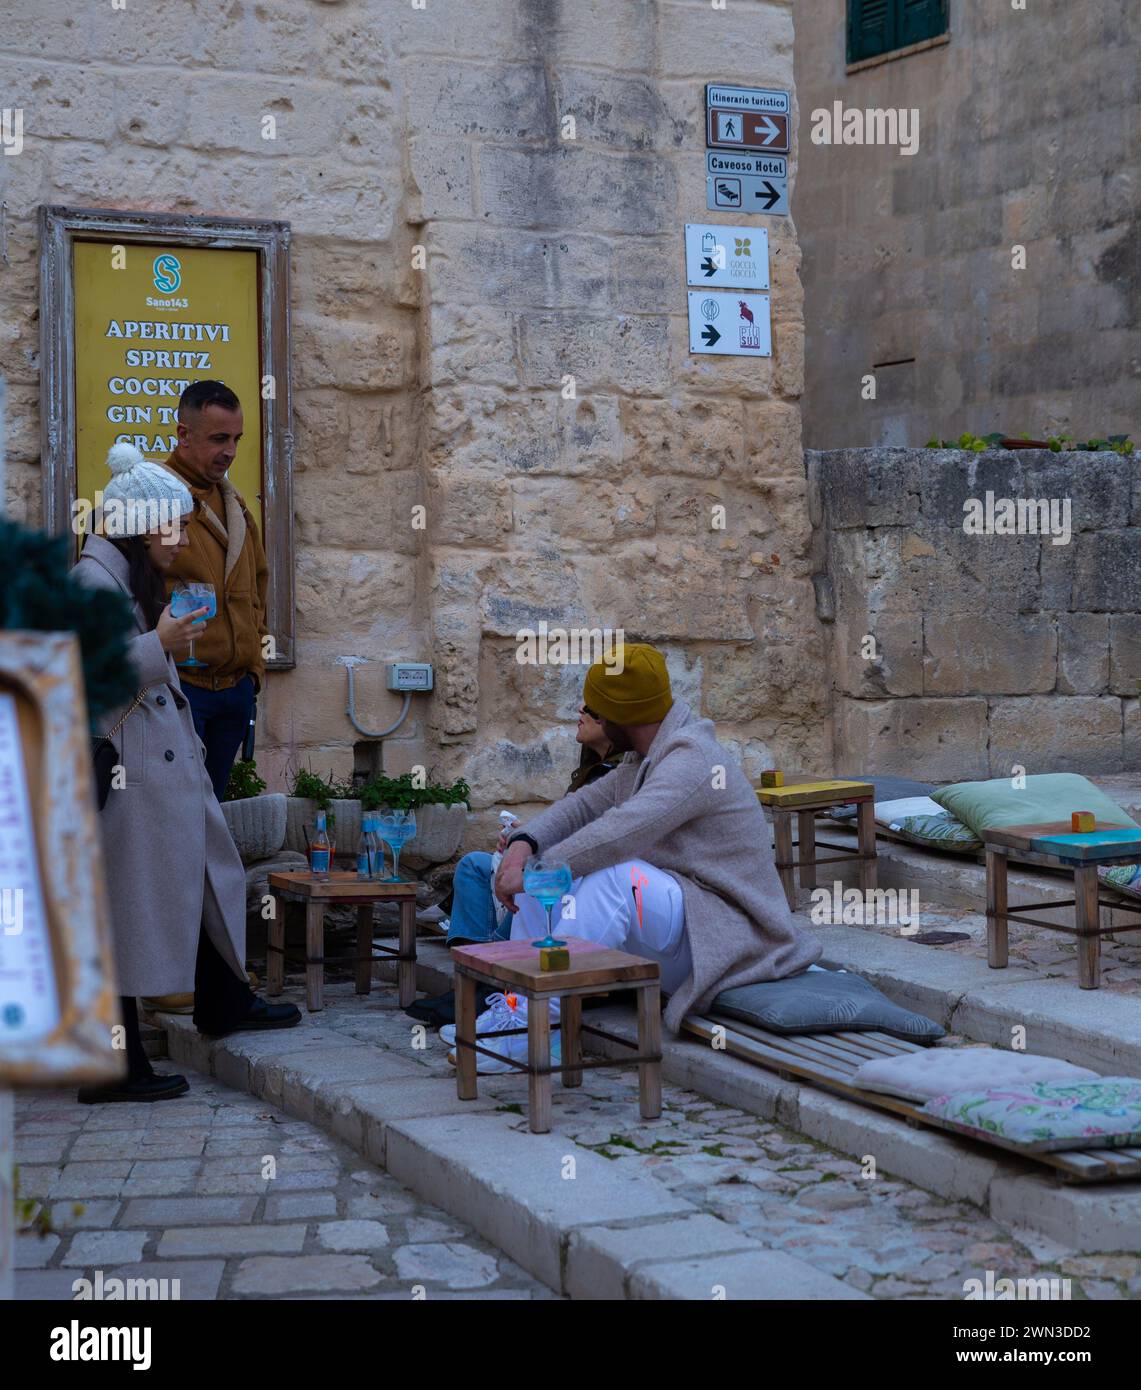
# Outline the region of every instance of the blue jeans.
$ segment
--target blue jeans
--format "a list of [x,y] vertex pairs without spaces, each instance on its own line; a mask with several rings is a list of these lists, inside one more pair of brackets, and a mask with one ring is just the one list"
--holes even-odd
[[456,866],[453,883],[453,903],[447,941],[458,939],[477,942],[509,939],[512,919],[509,915],[501,927],[497,927],[492,882],[491,853],[473,852],[463,856]]
[[205,765],[217,798],[220,802],[224,797],[233,763],[246,735],[255,700],[253,676],[248,675],[230,689],[214,691],[186,683],[181,688],[190,705],[195,728],[206,749]]

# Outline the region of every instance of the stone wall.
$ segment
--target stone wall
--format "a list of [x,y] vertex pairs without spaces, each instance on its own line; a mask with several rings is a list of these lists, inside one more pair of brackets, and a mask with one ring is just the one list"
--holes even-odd
[[[801,167],[792,204],[802,238],[808,334],[805,441],[813,449],[865,445],[922,445],[929,439],[995,431],[1041,438],[1060,432],[1079,438],[1137,429],[1139,247],[1135,78],[1141,47],[1129,0],[1100,0],[1094,4],[949,3],[950,43],[848,74],[845,70],[845,0],[798,0],[796,65],[802,124]],[[919,152],[907,157],[893,147],[812,144],[811,112],[842,107],[915,110],[919,118]],[[876,400],[861,398],[863,375],[876,376]],[[1015,246],[1025,247],[1025,269],[1012,268]]]
[[[12,0],[4,17],[3,102],[25,108],[25,152],[0,162],[8,251],[0,303],[0,369],[10,380],[12,513],[39,518],[36,206],[43,202],[282,218],[292,223],[298,669],[271,677],[262,710],[259,762],[275,784],[290,763],[348,774],[358,738],[345,716],[345,660],[359,660],[358,719],[370,729],[389,725],[400,705],[382,686],[385,660],[433,660],[438,686],[383,751],[389,771],[424,762],[437,777],[468,776],[481,808],[559,795],[568,780],[582,669],[517,665],[515,632],[539,624],[617,628],[665,646],[678,691],[716,721],[753,770],[773,760],[807,766],[828,760],[820,629],[814,618],[800,428],[803,328],[798,246],[791,218],[763,219],[770,232],[774,358],[760,361],[689,356],[681,225],[706,217],[702,85],[710,80],[792,87],[793,11],[783,0],[741,0],[720,12],[703,0],[430,0],[421,10],[395,0],[280,0],[271,6],[162,0],[116,12]],[[277,115],[277,141],[260,138],[263,113]]]
[[[1141,460],[1102,453],[1055,454],[1036,450],[974,454],[943,450],[854,449],[807,453],[819,605],[830,632],[828,661],[833,689],[837,768],[947,781],[1046,772],[1111,773],[1141,769],[1141,714],[1137,697],[1141,668]],[[1068,502],[1070,542],[1056,545],[1052,534],[998,534],[1004,512],[999,499],[1053,499],[1061,541]],[[994,534],[966,534],[964,502],[975,498],[985,514],[990,492]]]

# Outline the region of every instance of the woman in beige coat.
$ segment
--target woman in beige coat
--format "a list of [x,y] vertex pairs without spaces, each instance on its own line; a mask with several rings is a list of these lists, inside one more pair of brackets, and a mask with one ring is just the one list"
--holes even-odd
[[[185,648],[204,610],[175,619],[165,598],[163,575],[188,538],[180,520],[194,505],[188,490],[169,470],[147,462],[132,445],[115,445],[108,460],[114,476],[104,491],[101,534],[89,535],[73,574],[85,586],[123,593],[133,601],[137,631],[128,645],[143,698],[114,737],[118,769],[100,817],[116,964],[126,1029],[128,1072],[127,1082],[80,1091],[81,1101],[166,1099],[188,1090],[184,1077],[155,1075],[140,1044],[135,997],[195,991],[194,1025],[215,1037],[238,1029],[292,1026],[301,1016],[293,1005],[269,1006],[250,991],[245,970],[245,873],[204,766],[204,755],[171,653]],[[106,715],[104,728],[113,729],[124,710]]]

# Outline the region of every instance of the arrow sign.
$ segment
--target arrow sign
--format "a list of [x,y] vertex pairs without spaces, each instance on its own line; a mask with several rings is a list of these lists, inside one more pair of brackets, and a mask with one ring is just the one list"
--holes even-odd
[[712,325],[706,325],[703,329],[701,335],[703,341],[709,347],[713,347],[720,341],[721,335]]
[[718,268],[713,261],[711,257],[706,257],[702,262],[701,266],[706,278],[711,278],[715,275]]
[[756,130],[761,139],[763,145],[768,146],[783,133],[782,128],[765,113],[756,124]]
[[[707,147],[745,152],[749,151],[787,153],[789,149],[790,125],[791,118],[787,111],[751,110],[712,104],[707,108]],[[780,94],[787,99],[787,92]]]
[[754,198],[766,198],[763,210],[767,212],[779,201],[782,195],[782,190],[776,188],[769,180],[763,179],[762,184],[763,193],[761,189],[754,191]]

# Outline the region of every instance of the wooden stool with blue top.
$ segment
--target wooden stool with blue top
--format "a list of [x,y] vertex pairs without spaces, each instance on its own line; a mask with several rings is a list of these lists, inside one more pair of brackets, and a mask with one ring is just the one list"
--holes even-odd
[[[988,965],[998,970],[1008,966],[1008,922],[1015,921],[1077,936],[1079,986],[1086,990],[1100,987],[1100,936],[1141,929],[1141,912],[1136,923],[1101,928],[1099,924],[1099,905],[1123,911],[1120,901],[1103,901],[1099,894],[1098,868],[1141,862],[1141,827],[1113,825],[1095,820],[1092,830],[1074,831],[1072,821],[1021,825],[982,830],[986,854]],[[1019,912],[1009,910],[1007,868],[1010,860],[1067,871],[1073,875],[1075,898],[1070,900],[1018,904]],[[1075,906],[1075,923],[1073,927],[1019,914],[1025,909],[1062,907]]]

